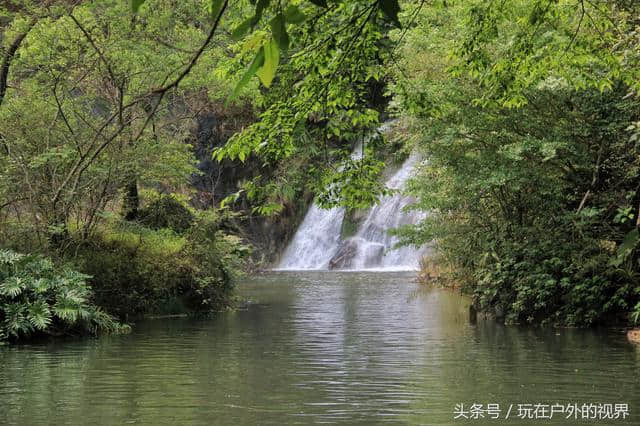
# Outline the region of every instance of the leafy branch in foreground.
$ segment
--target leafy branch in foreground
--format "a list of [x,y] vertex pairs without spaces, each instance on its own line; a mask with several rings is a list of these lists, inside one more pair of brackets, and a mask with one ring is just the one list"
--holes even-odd
[[[385,191],[379,181],[383,166],[378,152],[365,148],[359,161],[349,161],[349,154],[356,145],[363,142],[379,124],[382,102],[377,103],[371,101],[376,90],[383,91],[385,67],[389,58],[390,46],[389,32],[399,25],[397,14],[400,8],[397,2],[373,1],[337,1],[313,5],[302,2],[280,9],[275,5],[269,9],[256,9],[256,14],[241,23],[232,33],[243,42],[242,54],[255,55],[236,89],[236,94],[255,74],[270,90],[265,96],[265,105],[258,121],[232,137],[225,146],[216,148],[212,156],[216,161],[257,159],[267,168],[279,168],[277,176],[259,177],[244,186],[246,196],[256,205],[254,212],[276,214],[306,189],[318,195],[316,199],[325,207],[340,205],[359,207],[376,202]],[[262,20],[268,22],[264,29],[248,32]],[[292,164],[304,164],[305,172],[299,175]]]

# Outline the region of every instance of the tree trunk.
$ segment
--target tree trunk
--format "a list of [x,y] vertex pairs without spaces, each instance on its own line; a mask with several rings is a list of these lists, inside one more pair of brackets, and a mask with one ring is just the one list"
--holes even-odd
[[123,202],[122,216],[123,216],[125,220],[130,221],[137,219],[138,215],[139,205],[139,196],[136,177],[131,177],[125,189],[126,193]]
[[0,105],[2,104],[8,85],[8,77],[12,60],[13,60],[15,54],[21,45],[22,42],[36,22],[34,18],[30,23],[26,31],[19,34],[14,40],[7,50],[0,68]]

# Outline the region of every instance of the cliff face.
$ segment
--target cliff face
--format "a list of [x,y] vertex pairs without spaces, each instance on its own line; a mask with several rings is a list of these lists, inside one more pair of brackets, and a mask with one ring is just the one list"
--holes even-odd
[[252,122],[254,118],[252,111],[211,109],[200,114],[197,118],[197,126],[192,144],[194,148],[194,152],[198,160],[198,168],[202,174],[192,176],[192,183],[199,190],[198,201],[202,207],[207,207],[218,203],[228,195],[237,191],[239,182],[252,177],[256,174],[258,165],[251,159],[244,163],[238,162],[233,162],[226,160],[220,163],[212,159],[212,153],[215,148],[223,146],[233,134]]
[[[192,183],[198,192],[192,201],[196,207],[204,208],[217,205],[226,197],[238,191],[242,182],[253,178],[259,175],[268,176],[274,171],[264,167],[262,163],[253,158],[248,158],[245,162],[225,160],[221,162],[212,159],[212,152],[217,147],[223,146],[231,136],[255,120],[255,115],[250,108],[229,108],[212,106],[197,117],[194,135],[191,141],[201,174],[192,176]],[[267,218],[252,213],[251,206],[246,198],[242,197],[233,206],[234,211],[241,213],[240,217],[224,224],[227,229],[243,237],[255,246],[254,259],[257,263],[266,264],[273,263],[284,249],[302,218],[311,199],[310,195],[295,205],[286,205],[283,211],[275,218]]]
[[[273,176],[277,171],[264,166],[263,162],[253,157],[247,158],[245,162],[225,160],[221,162],[212,160],[212,153],[215,148],[222,146],[237,132],[256,121],[258,115],[251,105],[227,106],[220,104],[210,103],[197,115],[191,143],[198,161],[198,168],[202,174],[192,176],[192,183],[198,192],[192,203],[197,207],[204,208],[217,205],[226,197],[238,191],[243,181],[248,181],[259,175],[265,177]],[[234,210],[241,213],[240,218],[226,224],[231,231],[243,237],[255,246],[254,259],[264,264],[271,264],[277,261],[296,231],[313,199],[313,194],[303,191],[303,195],[293,202],[284,206],[284,210],[275,217],[267,218],[252,213],[252,207],[247,199],[242,196],[233,206]],[[385,110],[390,99],[384,95],[385,82],[369,82],[367,98],[367,106],[380,111],[381,119],[385,118]],[[362,218],[355,212],[352,217],[357,224]]]

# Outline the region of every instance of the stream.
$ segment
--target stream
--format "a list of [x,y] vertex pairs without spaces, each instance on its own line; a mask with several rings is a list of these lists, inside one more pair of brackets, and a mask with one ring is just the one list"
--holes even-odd
[[[627,419],[590,421],[594,424],[640,424],[640,353],[618,330],[541,329],[506,327],[489,320],[468,323],[468,300],[450,291],[424,288],[414,282],[415,273],[385,272],[306,272],[272,272],[245,279],[238,288],[243,307],[210,319],[176,319],[148,320],[135,325],[130,335],[68,340],[0,348],[0,424],[16,425],[73,424],[146,424],[151,425],[228,424],[232,425],[333,423],[352,424],[418,424],[439,425],[462,424],[549,424],[549,420],[529,420],[516,417],[517,407],[506,420],[506,410],[519,404],[629,404]],[[463,412],[474,404],[499,404],[501,418],[457,419],[456,404],[463,404]],[[567,419],[557,414],[552,424],[584,424],[584,420]]]

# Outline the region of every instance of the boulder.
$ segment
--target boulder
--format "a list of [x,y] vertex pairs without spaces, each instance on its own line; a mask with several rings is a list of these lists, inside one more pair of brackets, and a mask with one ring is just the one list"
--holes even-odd
[[340,246],[337,252],[332,258],[329,263],[329,269],[345,269],[351,267],[353,260],[357,254],[358,250],[358,246],[356,242],[352,240],[345,240]]
[[628,340],[634,343],[640,344],[640,329],[632,329],[627,332],[627,336]]

